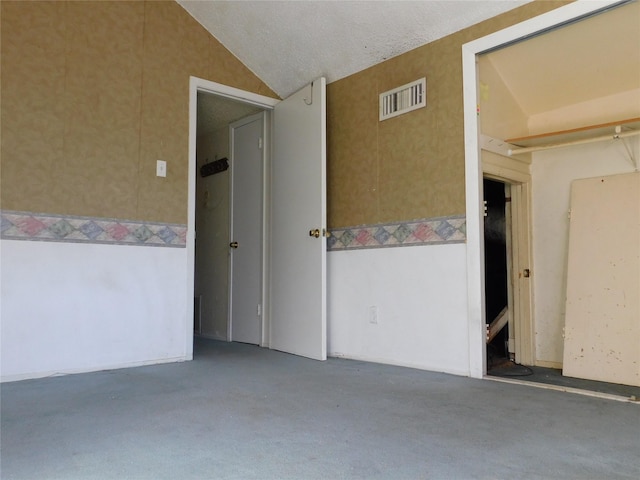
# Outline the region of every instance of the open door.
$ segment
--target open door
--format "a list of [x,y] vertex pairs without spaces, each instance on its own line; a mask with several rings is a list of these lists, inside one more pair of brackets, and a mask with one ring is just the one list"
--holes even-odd
[[273,135],[271,227],[270,348],[320,360],[326,360],[326,112],[326,79],[320,78],[274,107]]

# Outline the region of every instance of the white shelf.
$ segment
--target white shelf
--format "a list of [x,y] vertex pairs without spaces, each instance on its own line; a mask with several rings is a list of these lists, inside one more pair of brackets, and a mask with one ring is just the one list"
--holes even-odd
[[[640,118],[633,118],[620,121],[588,126],[572,129],[516,138],[506,139],[505,143],[519,147],[510,151],[510,155],[571,145],[625,137],[640,134]],[[618,132],[616,127],[620,127]]]

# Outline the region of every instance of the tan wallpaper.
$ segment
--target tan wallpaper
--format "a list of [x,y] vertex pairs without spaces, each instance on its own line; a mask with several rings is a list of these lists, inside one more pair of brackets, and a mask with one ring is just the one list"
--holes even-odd
[[[372,67],[328,86],[328,158],[327,162],[328,206],[328,223],[331,228],[465,214],[463,113],[461,48],[463,44],[568,3],[564,1],[536,1]],[[378,94],[422,77],[427,77],[427,108],[408,113],[382,122],[378,122]]]
[[[173,1],[129,1],[81,2],[69,1],[27,2],[1,1],[1,60],[2,74],[1,97],[1,205],[2,209],[62,214],[121,218],[186,224],[187,212],[188,128],[188,87],[190,74],[271,97],[277,96]],[[167,160],[167,178],[154,176],[157,159]]]

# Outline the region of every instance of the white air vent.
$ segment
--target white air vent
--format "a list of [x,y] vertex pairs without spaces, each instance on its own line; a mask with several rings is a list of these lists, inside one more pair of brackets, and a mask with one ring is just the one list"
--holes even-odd
[[379,119],[380,121],[388,119],[426,106],[426,77],[386,92],[380,94],[380,112]]

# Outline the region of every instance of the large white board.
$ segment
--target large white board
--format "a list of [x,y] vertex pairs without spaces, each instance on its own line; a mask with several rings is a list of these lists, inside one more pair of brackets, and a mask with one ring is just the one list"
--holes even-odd
[[625,174],[573,181],[571,193],[571,211],[569,243],[563,374],[567,376],[640,386],[640,173]]

